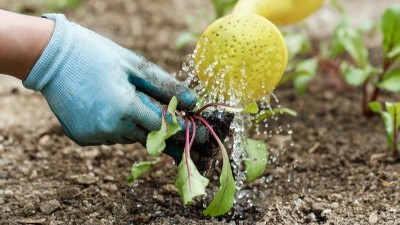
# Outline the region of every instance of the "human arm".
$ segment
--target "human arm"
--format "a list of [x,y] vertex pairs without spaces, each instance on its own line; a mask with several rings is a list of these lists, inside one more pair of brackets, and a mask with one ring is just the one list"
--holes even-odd
[[42,18],[18,14],[0,9],[0,19],[1,23],[0,30],[0,74],[5,74],[13,76],[21,80],[25,80],[30,71],[44,49],[54,30],[54,21]]
[[[186,86],[156,65],[148,61],[138,54],[130,51],[103,37],[66,19],[62,14],[48,14],[43,18],[35,18],[35,22],[28,23],[30,28],[26,28],[25,33],[36,32],[43,35],[37,43],[45,43],[40,48],[38,56],[25,51],[29,43],[25,43],[20,46],[22,50],[15,53],[18,57],[8,58],[8,53],[0,56],[7,59],[0,68],[0,73],[5,73],[19,77],[23,80],[24,86],[42,93],[62,125],[68,137],[81,145],[89,145],[139,142],[144,143],[148,131],[157,130],[161,125],[161,106],[150,99],[152,98],[163,104],[168,103],[172,96],[177,96],[180,108],[191,109],[196,103],[195,94]],[[17,66],[11,71],[7,66],[12,63],[17,65],[18,59],[22,54],[32,54],[26,60],[22,60],[25,70]],[[42,23],[55,24],[52,31],[30,31]],[[12,47],[1,41],[4,46],[0,48],[15,51],[12,46],[21,44],[13,38],[0,36],[4,40],[11,40]],[[4,19],[19,20],[21,15],[9,15],[5,12]],[[6,36],[10,31],[2,30],[0,34]],[[27,79],[24,71],[29,71]]]

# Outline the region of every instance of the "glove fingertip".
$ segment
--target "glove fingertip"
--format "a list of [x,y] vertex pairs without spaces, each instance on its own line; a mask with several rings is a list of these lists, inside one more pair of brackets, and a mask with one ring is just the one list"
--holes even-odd
[[197,100],[196,95],[192,90],[188,89],[177,96],[179,106],[184,109],[192,109],[196,106]]

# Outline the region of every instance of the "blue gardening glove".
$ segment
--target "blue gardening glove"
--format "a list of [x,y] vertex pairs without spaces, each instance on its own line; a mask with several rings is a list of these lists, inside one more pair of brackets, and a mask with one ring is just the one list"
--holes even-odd
[[[195,94],[186,86],[157,66],[140,56],[93,32],[67,20],[63,14],[45,14],[45,18],[55,20],[55,30],[47,46],[23,84],[27,88],[39,91],[43,94],[52,110],[57,117],[65,131],[66,135],[76,143],[83,146],[90,145],[139,142],[144,143],[149,131],[158,130],[161,126],[161,119],[162,109],[159,104],[154,102],[150,97],[162,103],[167,104],[173,96],[177,96],[179,103],[178,107],[189,109],[193,108],[196,103]],[[206,139],[206,134],[197,138]],[[183,128],[183,120],[179,119]]]

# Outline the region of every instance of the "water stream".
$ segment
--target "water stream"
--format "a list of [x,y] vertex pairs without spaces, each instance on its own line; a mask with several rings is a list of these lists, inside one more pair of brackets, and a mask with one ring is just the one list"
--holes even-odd
[[[273,181],[273,176],[269,174],[261,178],[254,185],[246,183],[246,172],[244,166],[244,161],[247,157],[246,152],[246,144],[248,138],[264,139],[268,146],[269,155],[268,159],[260,159],[268,162],[269,165],[274,164],[276,168],[280,168],[288,166],[287,164],[280,165],[279,158],[292,146],[291,137],[293,133],[289,124],[285,125],[280,124],[278,120],[281,113],[278,112],[258,124],[252,124],[255,117],[246,113],[235,113],[234,119],[230,126],[232,136],[225,140],[227,147],[232,150],[231,157],[231,164],[234,174],[237,191],[234,207],[229,214],[233,218],[243,218],[243,214],[246,209],[255,207],[257,210],[256,204],[266,198],[269,189]],[[200,98],[198,105],[203,105],[210,102],[217,103],[224,103],[233,106],[237,106],[244,107],[240,103],[240,90],[231,91],[228,100],[221,91],[224,87],[224,77],[228,74],[229,68],[219,71],[216,75],[213,69],[218,63],[218,62],[209,65],[206,71],[210,77],[217,76],[212,86],[211,91],[207,91],[208,81],[202,82],[195,76],[197,66],[194,62],[195,54],[203,54],[195,52],[187,57],[187,62],[182,64],[182,71],[178,72],[178,76],[186,77],[185,83],[195,90]],[[258,102],[260,109],[260,113],[267,111],[271,111],[275,108],[281,108],[279,100],[273,93],[269,93]],[[203,196],[203,206],[207,207],[207,197]],[[291,182],[291,177],[289,173],[286,181]],[[246,72],[243,68],[241,76],[246,76]],[[216,175],[214,180],[219,180]],[[222,110],[217,107],[216,110]],[[242,87],[244,91],[246,87]]]

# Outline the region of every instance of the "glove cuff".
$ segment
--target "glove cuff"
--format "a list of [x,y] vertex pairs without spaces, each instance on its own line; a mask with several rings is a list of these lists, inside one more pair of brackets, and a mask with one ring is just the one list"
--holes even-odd
[[[75,30],[80,28],[80,26],[67,20],[63,14],[44,14],[42,17],[50,19],[55,21],[55,27],[52,36],[40,57],[33,67],[26,80],[23,81],[24,87],[42,92],[46,99],[51,99],[52,102],[58,102],[75,87],[80,78],[86,70],[86,64],[79,65],[67,63],[68,61],[73,62],[77,52],[80,51],[76,44],[77,35],[79,35],[79,31]],[[66,76],[61,78],[56,76]]]

